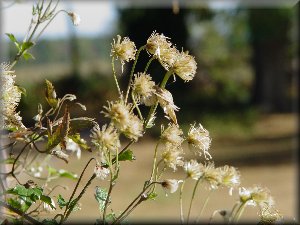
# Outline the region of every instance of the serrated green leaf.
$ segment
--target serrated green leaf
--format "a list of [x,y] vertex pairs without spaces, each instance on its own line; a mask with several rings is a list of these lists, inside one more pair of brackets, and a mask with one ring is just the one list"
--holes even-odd
[[121,161],[129,161],[127,160],[131,161],[135,160],[135,156],[134,156],[132,151],[129,149],[128,149],[125,151],[120,154],[119,153],[118,160]]
[[24,51],[28,50],[28,49],[34,45],[34,44],[35,43],[31,42],[26,41],[28,42],[23,42],[21,46],[21,50]]
[[94,196],[97,201],[99,205],[99,209],[102,213],[103,211],[105,206],[105,202],[108,195],[108,191],[107,193],[106,189],[103,189],[97,186],[96,189]]
[[49,205],[52,209],[56,209],[54,205],[52,204],[52,200],[49,196],[41,195],[40,198],[41,201]]
[[13,207],[19,209],[22,207],[21,202],[15,198],[8,198],[7,201],[8,204]]
[[24,53],[22,54],[24,55],[22,55],[25,60],[34,59],[36,58],[30,53],[26,52]]
[[58,100],[56,98],[56,93],[53,85],[50,81],[46,80],[45,83],[46,81],[45,97],[49,105],[54,109],[56,109],[58,105]]
[[60,208],[61,209],[67,205],[67,203],[63,197],[62,197],[59,193],[57,201],[58,205]]
[[75,133],[77,134],[67,136],[74,141],[76,143],[82,148],[85,150],[92,152],[91,151],[91,147],[90,147],[87,145],[85,140],[81,138],[80,134],[79,133]]
[[62,169],[58,171],[59,176],[62,177],[69,178],[75,180],[79,179],[78,178],[77,174],[70,172],[69,172],[65,170],[62,170]]

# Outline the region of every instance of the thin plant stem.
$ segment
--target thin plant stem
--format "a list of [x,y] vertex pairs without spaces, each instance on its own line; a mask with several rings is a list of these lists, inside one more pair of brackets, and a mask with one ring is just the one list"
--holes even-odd
[[[137,196],[127,207],[121,214],[112,224],[112,225],[117,224],[119,224],[121,220],[122,220],[127,217],[129,215],[127,214],[126,214],[131,208],[138,199],[142,197],[142,196],[149,187],[155,183],[158,183],[156,182],[151,182],[151,183],[144,187],[143,189]],[[125,217],[124,216],[125,214]]]
[[157,156],[157,152],[160,141],[158,141],[155,148],[154,152],[154,156],[153,161],[152,170],[150,178],[150,182],[152,182],[155,171]]
[[199,183],[201,180],[201,178],[199,178],[196,182],[195,184],[191,198],[191,199],[188,212],[187,223],[189,223],[190,215],[192,207],[193,201],[195,197],[197,188]]
[[87,163],[82,172],[79,178],[73,191],[66,206],[65,213],[64,211],[64,216],[62,217],[61,222],[63,221],[65,216],[66,216],[70,202],[72,201],[72,199],[74,196],[79,185],[79,183],[80,183],[84,173],[91,161],[93,160],[97,161],[96,160],[95,158],[91,158]]
[[147,63],[145,68],[144,73],[146,73],[150,65],[155,58],[153,56]]
[[183,200],[182,196],[184,187],[186,180],[187,179],[184,179],[181,186],[180,191],[180,216],[181,224],[185,223],[184,222],[183,207]]
[[246,205],[244,202],[242,203],[241,203],[234,216],[233,217],[232,223],[233,221],[233,223],[237,223],[241,216],[243,212]]
[[198,223],[204,211],[204,210],[206,207],[210,198],[210,196],[212,192],[212,191],[211,189],[207,197],[206,198],[204,203],[201,209],[200,213],[197,218],[196,221],[196,223]]
[[130,76],[129,75],[129,80],[126,93],[125,99],[125,103],[127,103],[127,101],[131,85],[131,83],[133,75],[136,65],[137,61],[139,57],[140,52],[145,49],[146,46],[145,45],[141,47],[140,47],[137,52],[135,58],[133,65],[131,69]]
[[112,62],[111,63],[112,67],[113,75],[115,82],[118,92],[119,96],[121,97],[122,96],[118,81],[116,75],[114,61],[114,57],[112,57]]
[[134,105],[137,110],[138,114],[140,118],[140,120],[142,120],[143,122],[144,119],[141,112],[135,99],[135,97],[132,91],[131,93],[132,100],[134,104]]

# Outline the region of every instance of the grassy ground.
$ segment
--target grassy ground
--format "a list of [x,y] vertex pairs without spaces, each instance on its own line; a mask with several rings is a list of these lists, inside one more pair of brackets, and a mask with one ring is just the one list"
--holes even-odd
[[[242,135],[228,136],[214,135],[214,130],[209,130],[213,139],[211,153],[216,165],[219,166],[227,164],[237,166],[242,176],[242,186],[247,187],[257,184],[269,188],[275,200],[277,209],[287,218],[291,219],[295,218],[297,214],[297,166],[294,160],[294,154],[297,147],[297,119],[296,115],[290,114],[280,114],[276,115],[261,116],[254,125],[251,137],[246,138]],[[125,208],[130,202],[140,191],[144,182],[150,174],[151,164],[151,160],[155,144],[153,140],[144,140],[138,144],[134,144],[131,149],[133,150],[136,157],[136,161],[123,163],[119,181],[117,183],[113,192],[111,208],[117,213]],[[129,221],[162,222],[179,221],[179,199],[178,193],[170,194],[166,197],[165,192],[158,187],[159,197],[154,201],[145,202],[130,215]],[[72,214],[70,220],[77,222],[81,220],[94,222],[100,216],[97,203],[94,198],[95,186],[107,186],[107,181],[96,180],[92,184],[81,201],[82,209]],[[237,199],[237,191],[230,197],[226,188],[212,193],[206,209],[204,211],[201,218],[205,221],[210,217],[214,210],[219,209],[231,209],[234,203]],[[92,155],[87,153],[82,155],[81,161],[74,158],[68,165],[55,159],[50,164],[79,173]],[[199,187],[191,218],[195,219],[199,214],[208,192],[205,188]],[[59,184],[69,186],[70,189],[66,191],[58,190],[53,193],[55,197],[60,193],[67,199],[70,195],[76,183],[67,179],[63,179],[58,182],[54,181],[51,185]],[[257,220],[257,209],[248,207],[242,219],[247,220]],[[187,191],[184,196],[185,212],[187,209],[194,182],[190,182],[186,184]],[[175,174],[171,171],[167,172],[165,178],[177,178],[182,179],[184,175],[181,169]],[[82,184],[79,189],[80,190],[87,181],[92,173],[92,166],[87,171]],[[187,152],[186,157],[192,156]]]

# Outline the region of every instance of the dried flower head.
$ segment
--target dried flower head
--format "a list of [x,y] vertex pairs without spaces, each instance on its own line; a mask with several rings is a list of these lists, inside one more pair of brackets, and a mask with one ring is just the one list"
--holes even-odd
[[179,54],[178,50],[174,47],[169,47],[171,48],[166,48],[161,50],[160,53],[160,57],[159,61],[163,67],[167,70],[168,70],[173,67],[174,64],[177,58],[178,53]]
[[202,171],[199,169],[201,169],[200,165],[197,161],[192,159],[192,160],[189,161],[184,163],[183,167],[185,172],[186,172],[187,176],[188,177],[193,178],[191,179],[198,180],[202,175]]
[[201,156],[203,151],[203,153],[204,155],[207,160],[212,158],[209,152],[208,151],[210,147],[211,141],[211,139],[207,130],[203,128],[203,126],[199,123],[198,127],[195,126],[195,124],[191,125],[191,126],[188,133],[187,138],[186,138],[191,150],[192,150],[197,153]]
[[197,65],[197,64],[193,56],[189,55],[188,52],[183,52],[183,51],[178,53],[175,61],[172,68],[174,72],[175,73],[185,81],[187,82],[193,79],[196,73]]
[[127,122],[126,126],[121,131],[125,136],[132,140],[137,141],[139,137],[142,137],[143,135],[143,123],[137,116],[132,114]]
[[277,210],[272,207],[264,207],[266,208],[262,208],[259,215],[260,216],[260,220],[259,224],[263,224],[267,225],[274,224],[284,224],[283,217]]
[[7,128],[8,129],[14,128],[15,129],[25,129],[25,127],[22,122],[22,118],[20,117],[19,113],[20,112],[16,113],[16,109],[20,101],[21,97],[21,93],[20,89],[16,86],[15,85],[15,77],[14,71],[10,71],[9,68],[9,64],[2,63],[0,66],[1,71],[0,75],[1,77],[0,84],[1,82],[0,99],[0,113],[1,117],[0,126],[1,129]]
[[169,123],[167,128],[164,131],[164,127],[162,125],[162,129],[160,139],[162,143],[166,144],[170,144],[176,147],[180,146],[184,140],[183,136],[183,132],[178,125],[173,123]]
[[157,95],[158,101],[161,107],[162,107],[167,118],[172,120],[175,124],[177,124],[177,120],[176,116],[175,111],[177,111],[180,109],[174,104],[173,99],[173,97],[171,93],[165,89],[163,89],[159,87],[156,86],[156,92],[155,94]]
[[107,111],[103,111],[101,112],[105,115],[103,116],[110,118],[114,124],[119,130],[122,130],[127,127],[126,126],[128,123],[129,118],[130,120],[131,115],[130,111],[131,109],[131,105],[129,104],[125,104],[124,101],[120,100],[121,101],[109,102],[108,101],[108,106],[104,106],[103,108]]
[[180,182],[182,182],[181,180],[169,179],[165,179],[161,184],[163,188],[167,190],[171,193],[173,193],[177,191],[178,187]]
[[112,102],[108,102],[108,107],[104,106],[105,112],[102,112],[105,116],[110,118],[118,130],[122,133],[127,137],[134,140],[134,141],[138,141],[136,140],[143,135],[143,124],[141,120],[135,115],[131,112],[131,105],[129,104],[125,104],[122,100],[120,101]]
[[114,38],[113,40],[111,52],[111,56],[115,57],[120,59],[122,66],[122,72],[123,70],[123,66],[125,63],[125,61],[128,62],[135,59],[136,49],[134,42],[130,41],[131,40],[127,37],[125,37],[121,42],[121,38],[122,39],[120,35],[117,35],[117,40],[116,42]]
[[172,169],[175,171],[177,170],[177,166],[183,166],[183,158],[182,156],[183,152],[181,148],[179,147],[175,148],[171,145],[167,145],[166,144],[165,149],[162,154],[162,158],[166,166]]
[[68,14],[70,17],[74,25],[77,26],[80,24],[81,20],[80,16],[76,13],[72,12],[69,12]]
[[243,187],[239,188],[239,191],[240,201],[248,205],[257,206],[257,205],[261,207],[261,208],[270,207],[274,205],[274,201],[272,195],[271,197],[270,192],[267,188],[263,188],[259,186],[255,186],[251,188],[249,188],[247,189]]
[[225,186],[229,188],[230,188],[230,190],[229,194],[232,195],[232,190],[240,185],[240,174],[236,168],[231,166],[225,165],[225,166],[217,168],[218,172],[219,171],[221,178],[221,185]]
[[119,134],[117,131],[111,124],[108,127],[106,124],[102,126],[102,129],[98,126],[93,127],[92,131],[90,136],[92,140],[92,143],[101,151],[107,151],[105,150],[116,152],[121,146],[119,138]]
[[137,96],[139,102],[148,106],[154,105],[155,103],[156,98],[154,94],[155,90],[154,88],[155,84],[155,82],[154,82],[149,74],[142,73],[139,73],[134,75],[134,78],[135,76],[132,86],[132,90],[135,96]]
[[148,39],[147,42],[146,46],[146,50],[151,54],[155,56],[156,58],[160,59],[161,55],[161,52],[167,50],[165,49],[169,49],[171,46],[173,44],[166,39],[169,39],[162,34],[158,34],[155,30]]
[[96,177],[102,180],[106,179],[106,178],[109,174],[110,173],[109,169],[106,168],[97,163],[94,170],[94,175],[95,173]]
[[202,176],[201,178],[209,184],[209,188],[213,189],[217,189],[221,182],[221,174],[217,168],[216,169],[213,162],[207,162],[209,163],[201,164],[200,165],[200,171],[202,172]]

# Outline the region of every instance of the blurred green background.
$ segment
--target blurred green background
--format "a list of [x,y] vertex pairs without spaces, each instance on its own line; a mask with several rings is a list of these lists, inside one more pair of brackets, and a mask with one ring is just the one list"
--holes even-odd
[[[111,31],[100,35],[80,36],[72,28],[65,38],[46,38],[40,41],[31,52],[37,58],[26,62],[22,61],[15,68],[17,75],[17,83],[27,89],[27,96],[22,98],[20,109],[26,126],[34,125],[32,118],[36,113],[38,103],[45,103],[43,96],[45,78],[52,81],[56,88],[58,96],[68,93],[76,94],[79,101],[87,106],[87,111],[83,112],[77,109],[72,109],[73,116],[87,116],[96,118],[100,124],[106,122],[100,113],[107,100],[115,100],[118,96],[112,78],[110,51],[112,40],[118,34],[129,37],[139,47],[143,45],[154,30],[167,36],[180,49],[188,50],[196,59],[198,67],[196,76],[191,82],[185,83],[177,76],[176,82],[171,82],[165,87],[173,93],[174,102],[181,109],[177,114],[179,123],[186,132],[189,125],[195,121],[200,122],[208,129],[213,139],[211,153],[217,165],[229,164],[240,167],[259,168],[253,172],[253,176],[266,169],[268,178],[258,176],[258,181],[269,183],[271,191],[276,184],[278,188],[276,194],[278,199],[284,190],[289,190],[284,203],[279,206],[291,219],[296,216],[295,180],[296,176],[296,160],[298,145],[298,88],[299,60],[298,38],[299,4],[289,7],[249,7],[236,5],[232,7],[214,7],[202,5],[201,7],[184,7],[173,1],[173,5],[161,7],[153,5],[149,7],[136,6],[132,3],[127,5],[115,4],[116,18]],[[275,183],[283,177],[270,181],[273,169],[280,164],[289,176],[284,184]],[[160,82],[165,70],[156,62],[150,65],[149,72],[155,81]],[[119,76],[122,88],[126,87],[128,76],[132,63],[128,63],[123,74]],[[144,51],[138,62],[136,71],[142,71],[150,56]],[[151,129],[146,139],[147,143],[160,134],[159,125],[156,129]],[[168,123],[160,109],[156,125]],[[9,45],[8,52],[11,59],[16,52],[13,45]]]

